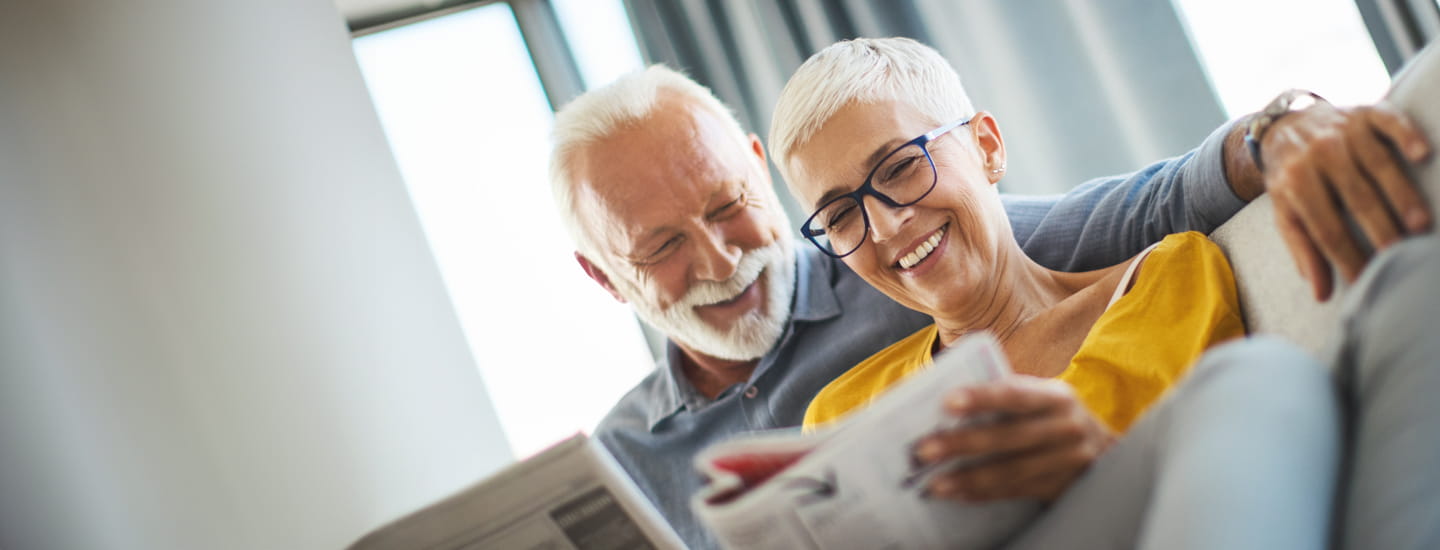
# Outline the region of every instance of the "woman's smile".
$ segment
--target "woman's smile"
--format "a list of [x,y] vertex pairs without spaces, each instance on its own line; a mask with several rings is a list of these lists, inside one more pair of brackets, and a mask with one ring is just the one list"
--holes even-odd
[[909,248],[901,252],[899,257],[891,264],[892,268],[902,275],[914,277],[924,274],[936,263],[935,259],[943,255],[949,241],[949,229],[952,224],[948,222],[929,234],[919,239]]

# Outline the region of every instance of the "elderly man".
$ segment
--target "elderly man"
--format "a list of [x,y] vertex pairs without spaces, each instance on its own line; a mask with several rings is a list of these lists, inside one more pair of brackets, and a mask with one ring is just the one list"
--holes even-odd
[[[728,110],[703,87],[664,67],[653,67],[581,96],[557,114],[551,173],[556,199],[576,243],[576,260],[591,278],[670,339],[657,369],[626,395],[594,432],[691,547],[714,547],[714,541],[694,519],[688,501],[701,482],[691,466],[694,454],[735,433],[799,425],[810,399],[828,382],[868,356],[925,325],[928,319],[885,298],[839,262],[809,247],[795,249],[790,226],[779,206],[758,137],[744,133]],[[1170,233],[1191,230],[1208,232],[1265,189],[1244,144],[1245,129],[1239,123],[1218,129],[1194,152],[1156,163],[1133,174],[1089,181],[1060,198],[1005,198],[1006,212],[1025,252],[1046,266],[1074,270],[1117,263]],[[1305,111],[1281,118],[1262,138],[1267,167],[1293,177],[1274,183],[1281,192],[1325,185],[1337,171],[1365,165],[1371,200],[1408,215],[1402,225],[1382,207],[1383,219],[1367,220],[1362,227],[1382,227],[1371,239],[1383,244],[1430,222],[1413,190],[1391,191],[1396,162],[1380,143],[1394,143],[1411,152],[1426,145],[1402,118],[1380,108],[1345,112],[1330,109]],[[1305,261],[1364,261],[1337,237],[1317,242],[1301,232],[1293,242]],[[1353,160],[1319,156],[1305,141],[1315,134],[1340,136],[1325,143],[1360,151]],[[1333,208],[1312,207],[1294,220],[1327,229],[1343,224]],[[1329,280],[1313,274],[1319,294]]]

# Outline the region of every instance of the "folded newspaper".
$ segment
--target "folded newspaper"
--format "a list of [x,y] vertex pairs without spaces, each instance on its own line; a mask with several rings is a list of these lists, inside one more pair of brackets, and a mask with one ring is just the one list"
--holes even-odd
[[980,505],[928,498],[924,492],[933,474],[962,465],[956,462],[925,466],[915,459],[913,449],[919,439],[938,430],[985,419],[958,420],[942,411],[942,396],[953,388],[997,380],[1011,371],[996,341],[986,333],[963,338],[935,360],[934,365],[907,378],[868,406],[834,427],[813,435],[759,434],[725,442],[707,449],[696,457],[697,467],[711,481],[692,501],[695,512],[727,549],[917,549],[994,546],[1038,513],[1038,504],[1017,501]]
[[578,434],[534,456],[434,504],[369,533],[353,545],[350,550],[507,549],[544,550],[654,550],[684,549],[683,543],[623,471],[599,443]]

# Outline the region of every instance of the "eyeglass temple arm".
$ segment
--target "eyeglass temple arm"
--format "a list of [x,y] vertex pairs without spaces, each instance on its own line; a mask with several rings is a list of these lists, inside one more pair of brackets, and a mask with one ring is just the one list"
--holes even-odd
[[968,123],[971,119],[965,118],[943,126],[925,134],[926,141],[931,141],[948,132],[958,127]]

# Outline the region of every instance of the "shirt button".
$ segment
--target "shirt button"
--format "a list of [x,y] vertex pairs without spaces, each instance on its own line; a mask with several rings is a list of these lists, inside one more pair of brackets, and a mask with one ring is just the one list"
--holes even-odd
[[745,397],[754,399],[758,394],[758,388],[755,386],[751,386],[746,389],[744,393]]

